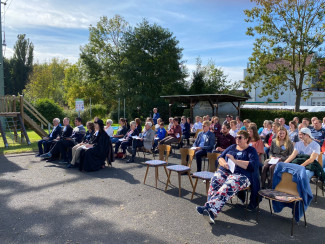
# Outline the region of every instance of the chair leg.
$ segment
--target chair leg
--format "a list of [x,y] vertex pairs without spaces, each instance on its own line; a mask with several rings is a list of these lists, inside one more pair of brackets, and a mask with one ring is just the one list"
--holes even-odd
[[145,183],[148,172],[149,168],[149,165],[147,165],[147,167],[144,179],[144,185]]
[[296,201],[294,201],[293,215],[292,218],[292,224],[291,233],[291,237],[293,237],[293,233],[294,223],[295,212],[296,206]]
[[303,209],[304,217],[305,227],[307,227],[306,217],[305,212],[305,208],[303,200],[302,199]]
[[210,180],[206,180],[206,193],[208,196],[208,193],[210,185]]
[[249,191],[247,190],[246,189],[246,193],[245,206],[245,219],[247,219],[247,215],[248,203],[248,195]]
[[[167,169],[165,165],[163,165],[167,178],[168,178],[168,174]],[[170,180],[169,183],[171,183]]]
[[196,178],[193,189],[192,193],[191,200],[193,200],[193,198],[196,188],[198,182],[198,178]]
[[158,174],[158,168],[159,167],[155,166],[155,187],[157,188]]
[[259,207],[260,201],[258,201],[257,211],[256,216],[256,221],[258,224],[259,211]]
[[190,174],[190,171],[187,172],[192,188],[195,187],[193,185],[192,178]]
[[268,199],[269,201],[269,205],[271,216],[273,213],[272,212],[271,201],[272,200]]
[[170,169],[169,171],[166,184],[165,191],[166,192],[167,191],[168,183],[169,181],[170,183],[170,179],[171,171]]
[[178,177],[179,189],[179,197],[181,197],[181,173],[178,173]]

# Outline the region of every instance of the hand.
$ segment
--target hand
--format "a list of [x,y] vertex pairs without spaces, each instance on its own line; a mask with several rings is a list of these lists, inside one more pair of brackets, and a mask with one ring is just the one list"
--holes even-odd
[[145,139],[142,138],[139,140],[143,141]]
[[227,163],[223,161],[219,161],[219,165],[227,169],[229,169],[229,167]]
[[224,151],[221,147],[217,147],[216,150],[216,151],[220,151],[220,152]]
[[226,156],[230,159],[236,164],[236,160],[233,155],[230,154],[226,154]]
[[201,147],[197,147],[196,146],[195,151],[201,150]]
[[88,144],[84,146],[86,146],[86,148],[92,148],[94,146],[92,144]]

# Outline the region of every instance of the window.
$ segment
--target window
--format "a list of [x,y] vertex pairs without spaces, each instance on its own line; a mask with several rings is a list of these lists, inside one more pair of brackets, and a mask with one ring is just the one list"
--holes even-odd
[[322,104],[319,102],[317,102],[317,106],[320,106]]
[[322,106],[325,106],[325,102],[322,102]]
[[315,102],[312,102],[312,106],[315,106],[316,105]]

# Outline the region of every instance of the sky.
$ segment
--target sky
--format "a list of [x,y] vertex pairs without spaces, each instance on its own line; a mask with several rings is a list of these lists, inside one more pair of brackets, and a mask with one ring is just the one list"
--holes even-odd
[[245,17],[244,10],[253,8],[253,4],[248,0],[115,0],[93,0],[89,1],[81,0],[4,0],[7,4],[1,6],[2,14],[2,30],[6,45],[5,52],[5,57],[11,57],[13,53],[13,47],[17,39],[17,34],[24,34],[34,43],[34,60],[41,63],[50,60],[55,57],[61,59],[67,59],[73,64],[79,59],[80,47],[88,43],[89,25],[96,25],[101,16],[113,17],[117,14],[122,16],[133,27],[145,18],[151,23],[155,23],[169,30],[179,41],[179,45],[183,50],[183,59],[190,72],[196,68],[196,58],[201,57],[203,66],[212,60],[217,67],[221,68],[231,81],[243,80],[243,70],[246,66],[252,51],[254,39],[245,34],[248,24],[244,21]]

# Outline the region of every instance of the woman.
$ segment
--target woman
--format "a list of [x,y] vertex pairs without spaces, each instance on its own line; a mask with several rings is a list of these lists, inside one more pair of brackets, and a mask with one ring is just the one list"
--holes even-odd
[[[299,135],[300,141],[296,143],[294,147],[294,151],[292,153],[284,162],[287,163],[293,162],[299,154],[299,156],[304,155],[309,155],[308,159],[304,160],[300,165],[305,167],[314,162],[318,157],[320,153],[320,145],[315,141],[314,141],[309,128],[303,128],[299,131]],[[309,179],[314,175],[314,171],[306,170],[307,175]],[[318,163],[314,166],[320,166]]]
[[266,136],[272,132],[272,121],[268,120],[265,120],[264,123],[264,127],[260,134],[260,138],[263,140],[264,140]]
[[100,169],[104,167],[105,165],[105,160],[110,154],[110,150],[112,150],[111,142],[110,138],[104,130],[104,124],[102,120],[98,119],[95,123],[95,130],[99,132],[98,133],[95,140],[94,139],[94,144],[88,144],[84,146],[88,149],[86,149],[82,150],[80,158],[79,170],[82,171],[95,171]]
[[135,119],[135,120],[138,132],[141,133],[142,131],[141,120],[138,118]]
[[104,129],[108,135],[108,136],[112,137],[114,133],[114,130],[112,126],[113,122],[111,119],[107,119],[106,123],[106,127],[105,125]]
[[[282,125],[279,129],[279,130],[275,139],[273,139],[271,145],[269,153],[270,154],[270,158],[279,158],[278,162],[284,162],[292,153],[294,148],[293,144],[289,138],[288,132]],[[265,189],[266,185],[265,186],[266,182],[268,171],[269,173],[268,184],[268,188],[272,188],[272,184],[274,169],[275,171],[276,164],[269,164],[270,160],[271,159],[269,159],[264,162],[263,170],[262,168],[261,180],[262,188]]]
[[221,132],[221,124],[219,122],[219,117],[215,116],[213,122],[213,126],[211,130],[209,130],[215,134],[215,136],[218,136]]
[[276,136],[279,128],[280,128],[280,124],[275,122],[273,122],[272,127],[272,133],[270,133],[265,137],[264,142],[264,149],[267,159],[269,156],[269,152],[272,141]]
[[235,138],[237,134],[237,133],[239,130],[237,128],[237,124],[236,120],[231,120],[230,122],[230,126],[231,130],[230,128],[229,134]]
[[239,116],[236,116],[236,119],[237,125],[236,125],[238,130],[241,130],[239,129],[243,126],[243,122],[241,121]]
[[260,138],[258,134],[257,128],[256,125],[257,124],[251,123],[249,127],[248,126],[248,130],[250,141],[249,145],[255,148],[258,154],[260,161],[261,167],[263,166],[264,158],[264,147],[263,142]]
[[[197,207],[197,212],[200,214],[208,213],[210,217],[210,221],[214,224],[214,220],[226,202],[238,192],[250,186],[251,186],[250,208],[255,208],[257,205],[257,198],[260,187],[259,182],[259,175],[258,171],[259,163],[258,155],[255,149],[249,145],[249,134],[245,131],[238,131],[236,138],[236,144],[228,147],[221,155],[218,159],[220,167],[211,180],[210,187],[208,194],[208,200],[204,206]],[[230,160],[235,164],[233,174],[229,169],[230,163],[226,163]]]
[[289,137],[291,141],[291,142],[295,143],[299,141],[298,130],[298,128],[296,127],[298,127],[295,121],[290,121],[289,124]]
[[116,142],[115,147],[115,152],[114,156],[116,159],[118,151],[120,146],[121,146],[123,153],[122,159],[125,159],[126,157],[126,150],[128,146],[132,146],[132,142],[133,136],[138,136],[139,134],[138,129],[137,131],[136,123],[135,121],[131,121],[130,124],[130,128],[128,132],[127,132],[123,138],[123,141],[120,140]]
[[119,122],[120,126],[118,129],[117,133],[111,137],[111,141],[112,143],[116,143],[119,139],[123,138],[124,136],[127,132],[126,120],[124,118],[120,118]]

